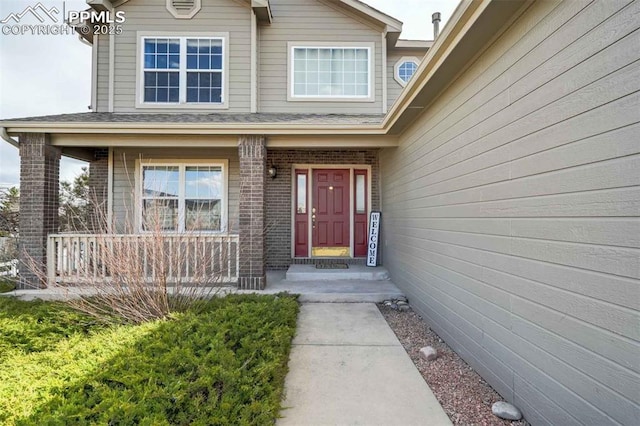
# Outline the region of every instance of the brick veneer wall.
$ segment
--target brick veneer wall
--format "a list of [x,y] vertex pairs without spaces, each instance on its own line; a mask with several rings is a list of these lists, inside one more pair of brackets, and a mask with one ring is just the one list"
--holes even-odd
[[265,265],[265,208],[264,195],[266,168],[266,157],[265,138],[261,136],[240,136],[239,141],[240,181],[239,222],[240,260],[238,286],[241,289],[264,289],[266,284]]
[[[373,211],[380,209],[378,149],[365,150],[267,150],[267,167],[274,165],[277,169],[277,177],[273,179],[267,178],[265,195],[266,201],[266,243],[267,247],[266,258],[266,265],[268,269],[286,269],[293,261],[291,254],[291,224],[292,164],[322,164],[367,165],[371,166],[371,198]],[[362,262],[355,259],[356,263]]]
[[19,241],[20,279],[17,287],[24,289],[43,286],[41,279],[46,276],[46,247],[48,234],[57,232],[59,221],[58,211],[59,203],[59,167],[61,155],[60,149],[49,145],[49,135],[41,133],[23,133],[19,139],[19,150],[21,159],[20,170],[20,236]]
[[108,164],[109,152],[108,148],[99,148],[94,150],[94,160],[90,161],[88,187],[89,185],[89,194],[92,210],[91,221],[89,225],[94,231],[105,230],[107,215],[108,183]]

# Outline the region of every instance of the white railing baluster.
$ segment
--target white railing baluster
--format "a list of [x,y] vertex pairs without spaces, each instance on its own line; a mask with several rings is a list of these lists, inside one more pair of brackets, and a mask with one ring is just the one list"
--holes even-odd
[[[239,271],[239,235],[194,235],[168,234],[161,250],[152,243],[156,237],[144,234],[122,235],[87,234],[50,234],[46,245],[47,261],[47,280],[52,285],[59,281],[66,283],[88,283],[94,280],[102,280],[110,277],[113,272],[106,267],[114,261],[105,257],[128,255],[132,257],[132,261],[140,262],[146,278],[155,279],[168,268],[168,280],[175,281],[181,279],[187,282],[191,282],[202,273],[219,275],[221,282],[232,282],[237,279]],[[174,265],[176,258],[181,263]]]

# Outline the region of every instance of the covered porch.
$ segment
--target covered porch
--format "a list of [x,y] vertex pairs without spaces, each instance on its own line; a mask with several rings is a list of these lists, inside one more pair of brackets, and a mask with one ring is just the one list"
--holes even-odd
[[[20,133],[22,207],[20,212],[19,289],[33,289],[60,286],[82,286],[97,280],[114,280],[121,271],[113,257],[118,257],[138,274],[151,281],[163,275],[169,282],[194,283],[203,281],[224,285],[236,284],[241,289],[263,289],[266,283],[264,232],[264,184],[266,173],[266,149],[264,136],[241,136],[211,139],[209,149],[200,145],[181,149],[175,147],[159,148],[156,141],[149,145],[134,145],[117,137],[111,139],[112,146],[102,147],[86,146],[95,142],[88,135],[70,146],[65,144],[66,138],[44,133]],[[60,159],[63,154],[89,162],[89,217],[84,226],[67,233],[59,233],[59,189]],[[160,182],[147,182],[146,176],[161,176]]]
[[[23,197],[20,215],[20,289],[30,289],[56,285],[63,282],[81,284],[97,278],[109,278],[113,272],[102,260],[106,248],[116,245],[135,246],[143,273],[151,279],[158,274],[143,216],[148,204],[159,203],[166,209],[169,204],[180,224],[165,229],[165,256],[199,257],[182,268],[188,281],[192,270],[207,268],[220,274],[220,282],[227,284],[237,283],[238,289],[263,290],[267,282],[266,270],[283,270],[292,264],[314,264],[333,260],[325,254],[316,255],[322,234],[315,235],[313,210],[320,207],[320,173],[329,170],[335,171],[327,191],[345,190],[343,215],[332,221],[343,224],[342,238],[327,242],[322,250],[342,249],[339,259],[349,264],[364,264],[362,251],[368,213],[380,209],[378,154],[380,148],[397,145],[397,137],[378,134],[358,135],[362,122],[379,123],[379,117],[332,116],[335,123],[315,123],[316,117],[299,116],[300,122],[282,122],[269,115],[240,117],[246,121],[229,123],[209,122],[210,116],[179,115],[175,116],[127,116],[91,113],[63,116],[42,117],[37,120],[9,122],[6,130],[13,136],[18,136],[21,161],[21,190]],[[98,217],[105,218],[106,225],[61,234],[58,227],[60,159],[62,155],[89,162],[89,184]],[[202,199],[187,194],[184,188],[186,173],[206,168],[222,175],[221,194]],[[208,204],[217,216],[208,221],[215,228],[189,236],[189,204]],[[165,188],[147,187],[144,178],[146,170],[156,171],[176,169],[181,190],[168,196]],[[301,187],[307,191],[307,205],[299,209]],[[295,243],[299,236],[307,236],[305,247]],[[297,232],[296,227],[306,220],[305,231]],[[306,184],[297,184],[301,176],[306,176]],[[203,260],[201,253],[215,253]],[[343,188],[335,182],[342,176]],[[192,241],[176,242],[192,236]],[[357,132],[348,126],[358,126]]]

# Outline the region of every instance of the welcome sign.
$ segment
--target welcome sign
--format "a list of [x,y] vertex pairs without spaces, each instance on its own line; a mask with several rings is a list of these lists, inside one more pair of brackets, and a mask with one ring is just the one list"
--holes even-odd
[[367,266],[377,266],[377,258],[379,239],[379,232],[380,224],[381,212],[376,211],[372,212],[371,211],[367,251]]

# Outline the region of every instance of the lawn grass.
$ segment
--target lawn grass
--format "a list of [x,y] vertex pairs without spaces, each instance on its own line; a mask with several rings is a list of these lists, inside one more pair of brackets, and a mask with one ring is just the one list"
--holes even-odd
[[176,314],[173,318],[136,325],[104,325],[59,303],[43,302],[23,302],[10,298],[0,297],[0,424],[31,425],[105,424],[116,425],[142,424],[153,425],[181,424],[188,425],[273,424],[279,412],[291,341],[295,332],[298,305],[295,299],[289,297],[244,295],[214,299],[199,310]]

